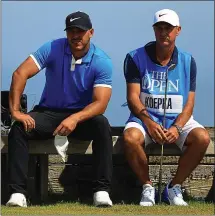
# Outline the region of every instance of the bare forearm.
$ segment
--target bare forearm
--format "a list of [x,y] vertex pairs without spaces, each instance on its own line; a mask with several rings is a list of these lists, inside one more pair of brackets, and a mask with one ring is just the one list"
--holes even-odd
[[182,112],[182,113],[179,114],[175,122],[173,123],[181,127],[185,127],[184,126],[190,118],[193,112],[194,103],[192,100],[191,102],[186,104]]
[[132,99],[127,98],[129,108],[133,114],[143,121],[144,123],[148,123],[146,122],[151,121],[151,119],[147,111],[145,106],[142,103],[139,98],[140,97],[132,97]]
[[27,78],[15,72],[13,75],[12,80],[11,87],[10,85],[9,102],[10,110],[12,114],[17,111],[20,111],[20,99],[25,87]]
[[183,127],[185,125],[192,115],[194,106],[195,98],[195,92],[190,92],[188,96],[188,99],[185,106],[184,107],[182,111],[179,115],[174,123],[175,124],[181,127]]
[[87,120],[96,116],[104,113],[107,106],[102,104],[100,101],[96,101],[94,102],[93,102],[87,106],[81,111],[75,114],[73,114],[78,120],[78,122],[82,122]]
[[184,126],[190,118],[192,114],[192,111],[190,110],[186,110],[181,113],[179,115],[174,123],[175,124],[181,127],[185,127]]

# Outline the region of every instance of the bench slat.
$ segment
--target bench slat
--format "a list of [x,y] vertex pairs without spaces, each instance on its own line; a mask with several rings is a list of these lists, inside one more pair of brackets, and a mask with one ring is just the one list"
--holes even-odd
[[[54,143],[65,143],[67,139],[66,137],[61,136],[57,136],[53,139],[45,140],[31,140],[29,143],[29,153],[32,154],[57,154],[57,152],[55,148]],[[82,141],[74,139],[71,139],[70,142],[67,152],[67,154],[92,154],[92,141]],[[117,136],[112,136],[113,146],[113,154],[122,154],[123,152],[121,137]],[[171,156],[178,155],[182,154],[179,148],[175,145],[165,145],[164,148],[164,155]],[[145,150],[148,155],[160,155],[161,150],[161,146],[156,144],[150,144]],[[8,149],[8,141],[7,136],[1,136],[1,152],[3,153],[7,153]],[[206,153],[206,155],[211,156],[209,155],[214,156],[215,152],[215,149],[214,142],[211,141]]]

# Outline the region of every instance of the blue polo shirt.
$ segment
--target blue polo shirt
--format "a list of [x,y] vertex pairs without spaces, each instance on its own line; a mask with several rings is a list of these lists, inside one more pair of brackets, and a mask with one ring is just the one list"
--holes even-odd
[[45,74],[46,78],[45,86],[39,103],[39,107],[44,107],[58,109],[76,109],[83,108],[92,103],[93,88],[100,86],[112,88],[112,64],[111,60],[107,55],[107,54],[97,47],[91,42],[89,50],[83,58],[76,61],[73,57],[69,46],[67,38],[61,38],[46,43],[43,45],[35,52],[30,55],[39,69],[40,70],[46,68]]

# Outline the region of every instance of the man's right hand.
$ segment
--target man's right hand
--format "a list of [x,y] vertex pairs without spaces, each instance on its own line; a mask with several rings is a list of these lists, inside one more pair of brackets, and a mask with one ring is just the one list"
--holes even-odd
[[21,122],[23,124],[25,131],[29,131],[28,132],[35,128],[35,121],[30,115],[22,113],[23,112],[18,111],[16,113],[15,111],[12,115],[13,119],[15,119],[17,121]]
[[167,137],[165,133],[167,132],[167,129],[163,128],[162,126],[155,122],[151,120],[152,121],[148,122],[146,126],[151,137],[156,143],[163,144],[168,141]]

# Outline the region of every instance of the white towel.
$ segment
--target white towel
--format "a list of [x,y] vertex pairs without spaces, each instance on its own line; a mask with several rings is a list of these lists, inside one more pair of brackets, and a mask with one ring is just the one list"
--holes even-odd
[[67,138],[66,137],[66,142],[54,142],[55,147],[58,153],[61,157],[64,163],[65,161],[66,163],[66,153],[68,148],[69,142]]

